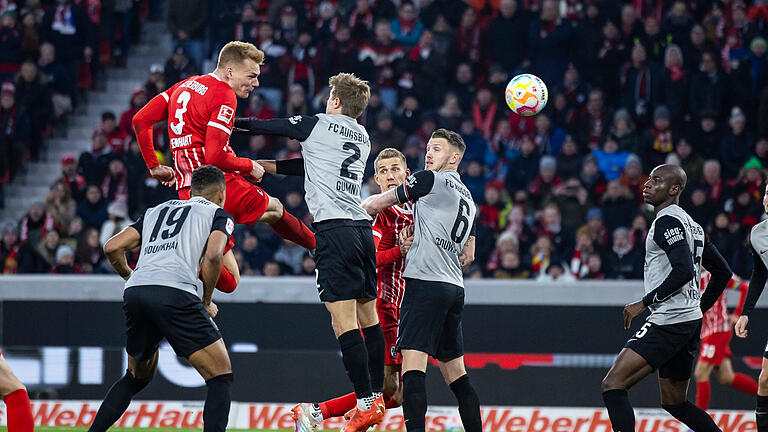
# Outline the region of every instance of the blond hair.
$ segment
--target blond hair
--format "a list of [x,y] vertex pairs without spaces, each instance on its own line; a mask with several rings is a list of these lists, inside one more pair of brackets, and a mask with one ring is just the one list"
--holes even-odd
[[361,79],[350,73],[340,73],[328,79],[331,87],[331,98],[338,98],[341,104],[342,114],[346,115],[353,118],[357,118],[362,115],[368,103],[370,96],[370,89],[367,81]]
[[217,68],[224,68],[243,61],[247,59],[251,59],[258,64],[263,64],[264,58],[264,52],[260,50],[254,45],[247,42],[237,41],[233,41],[226,44],[220,51],[218,59]]
[[402,152],[396,149],[392,148],[385,148],[379,153],[374,162],[374,168],[375,172],[378,172],[378,166],[381,160],[386,159],[393,158],[397,158],[402,162],[404,169],[407,169],[407,165],[405,157]]

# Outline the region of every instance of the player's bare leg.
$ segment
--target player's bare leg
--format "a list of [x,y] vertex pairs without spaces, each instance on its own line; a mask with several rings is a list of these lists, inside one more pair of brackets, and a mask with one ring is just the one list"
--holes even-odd
[[763,357],[762,366],[758,381],[758,385],[756,409],[756,419],[758,432],[764,432],[768,431],[768,358]]
[[231,364],[223,339],[218,339],[217,341],[193,353],[188,357],[188,361],[200,374],[206,382],[207,392],[203,413],[204,431],[209,432],[224,432],[228,421],[231,402],[231,390],[233,379]]
[[644,358],[631,349],[624,347],[617,357],[612,367],[602,382],[602,394],[614,431],[634,431],[635,421],[634,413],[628,397],[628,389],[651,373],[653,369]]
[[710,377],[715,368],[714,364],[709,363],[699,360],[696,365],[694,371],[694,377],[696,384],[697,391],[696,392],[696,405],[703,410],[707,410],[710,399],[711,390]]
[[675,418],[687,426],[692,430],[698,432],[718,432],[720,430],[709,415],[703,410],[699,408],[686,399],[686,396],[689,380],[676,380],[659,377],[659,386],[661,395],[662,407]]
[[116,382],[109,390],[96,415],[92,424],[89,429],[89,432],[101,432],[105,431],[115,423],[125,411],[130,403],[133,396],[143,389],[148,384],[155,374],[157,369],[158,353],[156,350],[152,357],[140,361],[129,355],[128,358],[128,367],[125,375]]
[[390,400],[387,403],[387,408],[393,408],[402,405],[403,393],[401,382],[401,365],[384,365],[384,376],[383,391],[385,395],[388,395]]
[[7,427],[9,432],[32,432],[34,429],[34,425],[29,398],[25,386],[18,379],[0,352],[0,396],[6,404],[7,410]]
[[456,358],[439,360],[439,367],[444,379],[454,394],[458,402],[459,412],[465,431],[470,432],[482,432],[482,421],[480,411],[480,404],[478,396],[468,377],[463,356]]
[[232,250],[228,250],[223,256],[223,268],[216,286],[220,291],[230,293],[234,291],[239,284],[240,278],[239,268],[238,266]]
[[291,241],[309,250],[314,250],[316,245],[314,235],[310,229],[300,220],[285,210],[281,202],[275,197],[269,196],[269,202],[266,210],[259,220],[259,222],[263,222],[269,224],[280,237]]
[[716,370],[716,375],[717,379],[720,384],[727,385],[733,388],[748,394],[757,395],[758,386],[757,382],[748,375],[734,372],[731,357],[725,357],[720,365]]

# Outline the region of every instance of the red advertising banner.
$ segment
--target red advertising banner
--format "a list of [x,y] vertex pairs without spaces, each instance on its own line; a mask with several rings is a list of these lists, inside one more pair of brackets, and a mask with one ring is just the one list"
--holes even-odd
[[[482,409],[483,429],[490,432],[612,432],[607,412],[602,408],[501,407],[488,407]],[[132,403],[118,422],[116,426],[131,427],[203,428],[202,402],[168,401],[137,401]],[[238,429],[293,429],[294,425],[290,415],[291,404],[256,403],[233,402],[228,427]],[[36,426],[86,426],[91,424],[101,401],[53,401],[32,401],[32,411]],[[689,429],[661,409],[636,409],[637,432],[684,432]],[[752,432],[757,430],[753,411],[713,410],[709,412],[723,432]],[[456,407],[429,407],[426,424],[429,431],[462,431],[461,424]],[[384,431],[405,430],[401,408],[388,411],[384,420],[375,430]],[[343,419],[331,419],[322,423],[320,429],[337,430],[342,426]],[[6,407],[0,403],[0,425],[6,426]]]

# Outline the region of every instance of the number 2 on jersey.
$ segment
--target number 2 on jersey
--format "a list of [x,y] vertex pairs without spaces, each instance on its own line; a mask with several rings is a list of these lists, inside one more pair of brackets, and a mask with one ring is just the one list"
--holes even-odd
[[468,217],[470,214],[470,207],[466,200],[460,197],[458,212],[451,234],[452,240],[457,243],[461,243],[461,242],[469,228],[469,221]]
[[351,142],[343,142],[343,150],[352,150],[354,153],[343,161],[341,167],[340,172],[340,176],[343,177],[348,178],[354,181],[358,180],[358,175],[355,173],[349,171],[349,166],[361,158],[361,152],[359,146]]
[[180,93],[176,101],[182,107],[177,108],[175,112],[175,117],[179,121],[176,123],[171,123],[170,127],[177,136],[182,134],[183,127],[185,124],[183,117],[187,110],[187,105],[190,100],[191,96],[190,92],[186,91]]
[[[163,240],[166,240],[179,234],[183,224],[190,212],[191,206],[177,207],[169,214],[169,207],[166,207],[161,210],[152,231],[149,242],[154,242],[157,238],[159,233]],[[168,228],[161,233],[159,232],[165,221]],[[168,215],[167,221],[166,219],[166,215]]]

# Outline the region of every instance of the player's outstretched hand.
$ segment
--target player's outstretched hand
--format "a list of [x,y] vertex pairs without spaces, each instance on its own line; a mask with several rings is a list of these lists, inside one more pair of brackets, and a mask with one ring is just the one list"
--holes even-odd
[[409,237],[413,237],[415,229],[415,226],[412,224],[406,226],[400,231],[399,236],[399,241],[401,244],[405,243],[406,239]]
[[641,300],[627,305],[623,308],[624,328],[625,330],[630,328],[631,323],[632,319],[644,311],[646,307]]
[[252,159],[253,168],[250,173],[250,176],[254,178],[257,183],[261,181],[265,172],[264,167],[261,166],[257,161],[253,160]]
[[173,168],[163,165],[159,165],[154,167],[149,170],[152,177],[159,181],[164,185],[169,187],[174,185],[176,181],[175,174]]
[[210,304],[206,305],[204,305],[205,309],[211,317],[211,318],[215,318],[218,312],[218,308],[216,304],[212,302]]
[[741,338],[747,338],[748,330],[746,329],[748,322],[748,317],[743,315],[739,317],[736,323],[734,330],[737,336]]
[[401,254],[402,256],[406,256],[412,244],[413,240],[413,236],[409,236],[405,240],[401,242],[400,248]]

